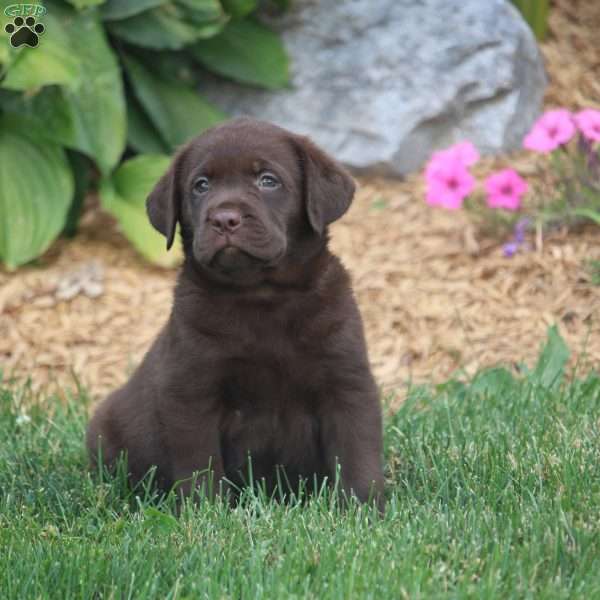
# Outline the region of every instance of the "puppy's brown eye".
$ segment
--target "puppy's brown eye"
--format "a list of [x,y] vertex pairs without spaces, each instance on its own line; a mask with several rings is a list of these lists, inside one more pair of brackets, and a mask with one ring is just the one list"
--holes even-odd
[[209,181],[207,177],[199,177],[194,184],[194,191],[198,193],[203,193],[207,192],[210,187],[210,185]]
[[264,173],[259,176],[258,181],[258,186],[262,188],[273,189],[279,187],[280,183],[276,176],[271,173]]

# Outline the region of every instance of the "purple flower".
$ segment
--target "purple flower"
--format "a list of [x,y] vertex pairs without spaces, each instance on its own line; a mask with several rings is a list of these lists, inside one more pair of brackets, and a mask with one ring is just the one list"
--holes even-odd
[[505,257],[510,257],[514,256],[517,252],[520,244],[516,242],[510,242],[503,245],[503,253]]
[[519,219],[515,225],[514,230],[514,238],[517,243],[521,244],[524,242],[525,234],[531,222],[530,218],[526,217]]
[[503,253],[505,257],[512,257],[518,252],[521,247],[527,248],[527,245],[525,241],[525,234],[531,223],[530,218],[525,217],[518,220],[513,229],[513,240],[503,245]]

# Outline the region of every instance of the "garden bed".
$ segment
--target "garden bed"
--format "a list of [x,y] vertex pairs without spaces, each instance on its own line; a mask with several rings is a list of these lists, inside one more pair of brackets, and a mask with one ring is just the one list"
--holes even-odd
[[[536,355],[549,324],[557,323],[581,370],[600,364],[600,290],[586,266],[589,260],[600,260],[599,228],[591,226],[574,231],[560,230],[530,239],[532,250],[508,259],[502,255],[501,240],[482,236],[461,212],[447,212],[425,205],[420,174],[403,181],[360,179],[361,188],[350,213],[332,227],[332,246],[352,273],[356,294],[364,317],[371,358],[377,380],[386,389],[401,392],[407,381],[441,380],[460,369],[470,374],[484,366],[500,362],[518,365]],[[96,398],[124,381],[169,315],[175,273],[150,266],[136,255],[110,219],[97,211],[93,197],[78,236],[71,240],[61,240],[36,264],[12,274],[0,271],[0,363],[6,376],[30,377],[36,388],[55,381],[60,388],[78,378]],[[550,77],[546,105],[573,108],[600,107],[600,16],[592,1],[559,1],[552,17],[548,41],[542,45]],[[476,170],[480,175],[508,164],[530,179],[545,176],[530,154],[517,153],[512,156],[481,160]]]

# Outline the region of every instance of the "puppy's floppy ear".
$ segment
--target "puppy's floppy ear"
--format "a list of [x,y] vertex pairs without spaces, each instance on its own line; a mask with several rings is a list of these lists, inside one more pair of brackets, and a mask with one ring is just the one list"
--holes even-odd
[[167,241],[167,251],[171,248],[175,235],[176,225],[179,218],[181,203],[181,196],[179,182],[180,179],[178,166],[181,161],[178,154],[174,159],[169,169],[160,179],[148,197],[146,203],[147,211],[151,225],[166,237]]
[[351,176],[343,167],[315,145],[309,138],[300,136],[294,136],[294,144],[298,153],[303,175],[303,191],[308,219],[312,227],[321,236],[328,225],[339,218],[348,210],[355,192],[355,183]]

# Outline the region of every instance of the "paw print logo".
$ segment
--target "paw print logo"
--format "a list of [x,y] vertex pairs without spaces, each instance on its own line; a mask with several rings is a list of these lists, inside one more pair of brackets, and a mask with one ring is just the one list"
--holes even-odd
[[14,18],[13,23],[9,23],[5,25],[5,31],[11,35],[10,40],[11,45],[16,48],[25,45],[34,48],[38,46],[40,36],[44,33],[46,27],[41,23],[36,23],[36,19],[31,15],[25,19],[19,16]]

